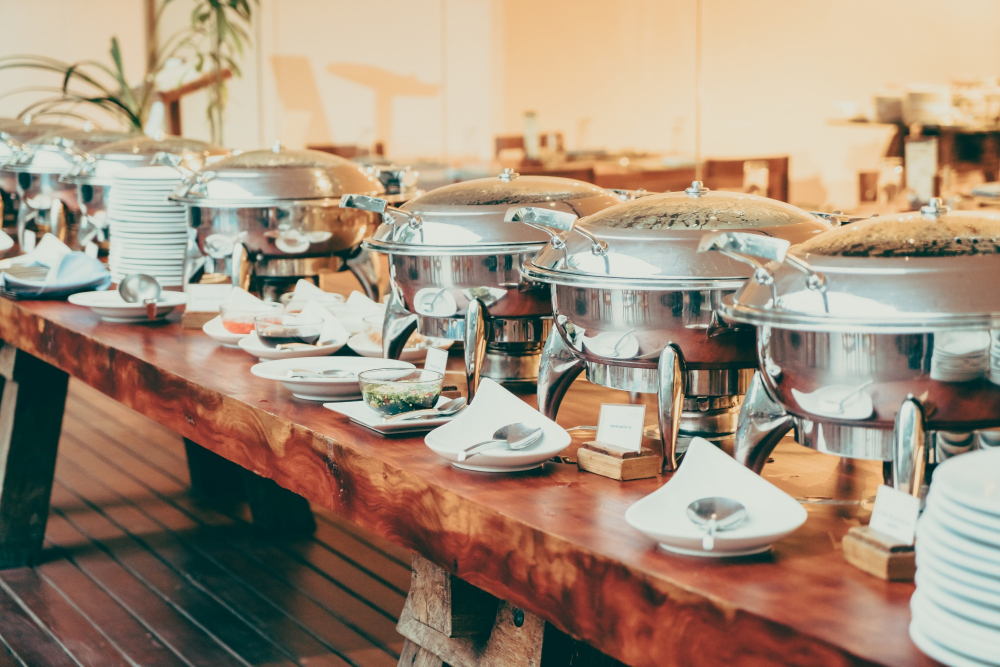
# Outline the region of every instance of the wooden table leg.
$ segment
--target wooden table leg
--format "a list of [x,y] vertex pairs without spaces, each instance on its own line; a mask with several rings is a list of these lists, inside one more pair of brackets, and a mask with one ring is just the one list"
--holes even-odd
[[225,505],[246,501],[249,505],[255,528],[267,533],[289,535],[312,534],[317,526],[307,499],[278,485],[272,480],[257,475],[220,456],[185,437],[184,441],[187,456],[193,494],[210,502]]
[[47,520],[56,459],[69,380],[67,373],[7,344],[2,344],[0,351],[0,383],[2,387],[2,400],[0,404],[0,568],[19,567],[34,563],[41,551]]
[[530,667],[625,667],[620,663],[582,642],[578,642],[536,616],[498,599],[458,578],[420,556],[414,555],[411,585],[397,628],[406,641],[398,666],[504,667],[510,665]]

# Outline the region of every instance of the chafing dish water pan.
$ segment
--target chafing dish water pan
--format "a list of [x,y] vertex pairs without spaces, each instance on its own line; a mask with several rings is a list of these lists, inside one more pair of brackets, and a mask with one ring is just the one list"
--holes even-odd
[[791,248],[788,240],[721,231],[705,237],[700,248],[744,259],[754,267],[752,278],[733,297],[723,300],[721,312],[727,320],[754,325],[758,331],[757,352],[759,367],[740,413],[735,448],[736,459],[759,472],[777,441],[793,427],[799,444],[840,456],[884,461],[887,476],[897,488],[919,495],[927,469],[939,458],[971,447],[975,430],[1000,427],[1000,290],[1000,212],[948,210],[936,199],[918,212],[879,217],[845,226]]
[[697,435],[717,440],[734,432],[739,405],[756,364],[754,332],[750,327],[731,326],[718,313],[723,297],[740,287],[749,274],[745,264],[721,255],[698,254],[698,244],[705,231],[738,229],[789,242],[801,242],[832,228],[828,222],[788,204],[748,194],[710,191],[697,181],[685,191],[637,198],[578,220],[571,214],[540,208],[510,209],[507,218],[548,230],[552,238],[537,255],[522,266],[527,282],[550,284],[554,327],[543,350],[538,385],[539,410],[553,419],[572,380],[585,368],[588,380],[604,387],[658,395],[660,436],[665,470],[675,470],[678,458],[678,434]]
[[480,374],[505,383],[534,383],[537,378],[539,355],[551,325],[551,306],[547,287],[521,279],[520,266],[546,244],[549,235],[526,225],[504,223],[505,212],[512,206],[537,206],[575,216],[586,216],[621,202],[618,195],[588,183],[557,177],[521,176],[507,169],[500,176],[457,183],[429,191],[399,208],[389,207],[386,200],[367,197],[344,197],[342,205],[380,213],[384,221],[365,246],[389,255],[392,295],[383,329],[383,351],[387,358],[397,358],[415,327],[424,335],[464,341],[470,398],[475,392]]

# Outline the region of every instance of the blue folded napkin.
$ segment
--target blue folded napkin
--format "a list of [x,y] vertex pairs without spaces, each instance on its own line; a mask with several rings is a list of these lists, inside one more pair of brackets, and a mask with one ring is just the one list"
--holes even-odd
[[49,272],[43,280],[25,280],[16,278],[5,272],[0,272],[0,295],[18,299],[63,299],[75,293],[86,291],[106,290],[112,284],[111,275],[100,261],[81,252],[69,252],[52,259],[52,266],[43,260],[19,264],[23,266],[49,266]]

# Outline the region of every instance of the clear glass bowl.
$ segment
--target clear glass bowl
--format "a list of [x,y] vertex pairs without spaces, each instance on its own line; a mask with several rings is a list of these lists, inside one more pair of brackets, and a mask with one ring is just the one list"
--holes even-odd
[[282,309],[279,303],[268,302],[262,302],[259,306],[255,306],[223,304],[220,309],[220,317],[223,327],[232,334],[248,334],[254,332],[254,320],[257,315],[264,313],[280,313]]
[[268,347],[276,347],[283,344],[299,343],[309,345],[314,345],[319,341],[323,326],[323,321],[318,318],[282,313],[265,313],[256,315],[254,322],[256,333],[262,344]]
[[359,373],[359,382],[365,403],[374,410],[385,416],[389,416],[411,411],[432,408],[436,405],[442,390],[444,375],[440,372],[418,369],[372,369]]

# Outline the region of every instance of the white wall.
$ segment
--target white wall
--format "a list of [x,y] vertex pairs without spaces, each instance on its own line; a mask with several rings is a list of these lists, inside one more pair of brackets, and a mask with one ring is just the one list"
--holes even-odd
[[[244,58],[244,79],[233,81],[226,127],[227,144],[245,147],[268,145],[278,138],[294,146],[318,141],[362,145],[384,138],[394,158],[489,159],[495,134],[521,132],[523,110],[537,110],[542,130],[563,130],[570,148],[634,148],[690,155],[694,149],[695,29],[696,0],[260,0],[255,47]],[[959,75],[996,76],[1000,72],[1000,5],[992,0],[757,0],[703,0],[703,154],[712,158],[791,154],[792,201],[848,207],[856,200],[856,171],[875,167],[889,137],[887,130],[840,127],[828,123],[838,100],[869,101],[871,94],[887,83],[944,82]],[[35,52],[68,59],[105,58],[110,34],[120,35],[129,71],[139,75],[143,57],[141,1],[133,0],[91,0],[85,3],[54,0],[0,0],[0,26],[25,26],[4,32],[0,53]],[[425,90],[422,94],[394,98],[386,137],[377,137],[376,96],[370,84],[395,77]],[[304,57],[312,97],[293,84],[290,93],[303,99],[290,104],[288,80],[275,81],[274,57]],[[185,134],[207,137],[203,98],[195,95],[184,103]],[[0,89],[29,84],[38,76],[0,71]],[[330,65],[369,67],[360,84],[328,70]],[[166,30],[188,20],[184,0],[175,0]],[[0,100],[0,115],[10,115],[23,106],[24,98]]]

